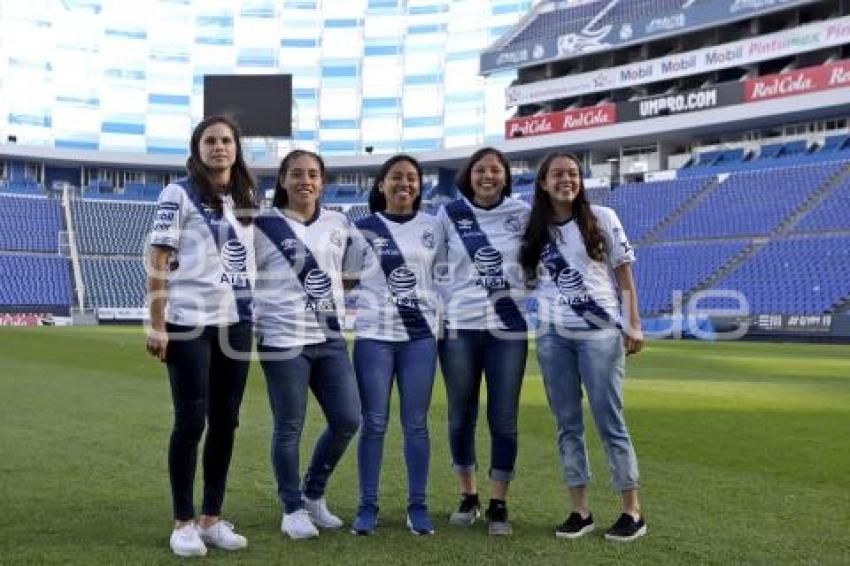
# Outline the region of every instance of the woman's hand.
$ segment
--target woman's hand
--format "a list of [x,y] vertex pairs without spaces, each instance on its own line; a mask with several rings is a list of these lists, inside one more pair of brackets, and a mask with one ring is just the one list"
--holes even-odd
[[645,339],[641,329],[638,327],[637,329],[631,328],[626,330],[623,336],[626,355],[630,355],[639,353],[643,347]]
[[168,343],[168,337],[167,333],[161,330],[156,330],[152,329],[148,331],[146,346],[148,353],[157,358],[162,362],[166,362],[166,358]]

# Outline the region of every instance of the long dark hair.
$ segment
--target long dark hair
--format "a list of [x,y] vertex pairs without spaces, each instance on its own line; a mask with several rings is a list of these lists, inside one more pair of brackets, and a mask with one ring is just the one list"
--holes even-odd
[[520,262],[528,282],[533,282],[537,275],[536,271],[542,250],[547,241],[556,234],[552,227],[554,220],[554,211],[548,194],[542,189],[551,165],[556,158],[564,157],[570,159],[578,166],[580,183],[579,190],[572,204],[573,215],[578,227],[588,256],[595,261],[603,261],[607,254],[605,242],[596,217],[593,212],[585,191],[581,163],[575,155],[569,152],[558,151],[547,154],[540,164],[537,172],[532,207],[528,223],[522,239],[520,254]]
[[218,124],[223,124],[231,130],[236,148],[235,162],[231,167],[230,180],[228,189],[233,199],[236,211],[236,216],[241,224],[246,225],[251,223],[258,207],[255,199],[256,182],[245,162],[240,141],[241,135],[239,128],[231,119],[221,115],[204,118],[194,129],[190,141],[190,155],[187,160],[186,165],[188,176],[199,190],[203,201],[219,214],[223,214],[223,207],[220,194],[212,180],[209,168],[202,161],[200,155],[200,142],[205,130],[211,126]]
[[479,149],[471,155],[457,175],[455,181],[456,185],[459,190],[468,200],[472,201],[474,197],[474,193],[471,180],[472,169],[477,162],[489,154],[495,155],[500,162],[505,172],[506,182],[501,194],[503,198],[511,195],[512,191],[512,182],[510,164],[505,155],[496,148],[487,146]]
[[314,152],[301,149],[296,149],[289,152],[283,159],[280,164],[277,174],[276,183],[273,196],[272,203],[274,207],[282,209],[288,207],[288,195],[281,179],[285,178],[288,171],[294,161],[301,156],[307,156],[313,158],[317,163],[319,167],[323,189],[326,179],[326,169],[325,164],[321,156]]
[[384,162],[375,178],[370,192],[368,201],[370,212],[374,213],[384,211],[387,206],[386,198],[384,194],[380,192],[379,185],[383,183],[391,168],[397,163],[404,161],[411,163],[417,171],[419,187],[419,194],[413,203],[413,210],[418,211],[420,207],[422,198],[423,172],[420,163],[413,157],[406,154],[396,154]]

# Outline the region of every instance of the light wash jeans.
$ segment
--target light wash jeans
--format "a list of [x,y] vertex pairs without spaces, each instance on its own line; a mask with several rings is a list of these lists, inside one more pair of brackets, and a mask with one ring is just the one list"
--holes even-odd
[[588,331],[571,331],[563,328],[544,325],[537,333],[537,354],[550,407],[556,419],[558,434],[558,446],[565,481],[570,488],[588,484],[591,477],[585,443],[582,409],[582,384],[584,384],[592,414],[604,448],[614,488],[619,491],[638,488],[639,472],[634,448],[625,423],[623,411],[624,348],[621,332],[616,329]]

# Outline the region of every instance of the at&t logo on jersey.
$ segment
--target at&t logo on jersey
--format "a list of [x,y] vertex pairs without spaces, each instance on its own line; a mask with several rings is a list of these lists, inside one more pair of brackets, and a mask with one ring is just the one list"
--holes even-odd
[[324,271],[317,268],[309,271],[306,276],[304,282],[304,286],[308,299],[305,304],[305,310],[312,311],[335,311],[335,304],[332,293],[332,282],[330,276]]
[[502,269],[503,259],[501,253],[495,248],[491,246],[485,246],[478,249],[475,253],[473,258],[473,262],[479,274],[477,284],[487,289],[503,289],[507,288],[507,282],[502,273]]
[[390,291],[387,301],[396,305],[417,308],[419,300],[416,293],[416,277],[412,270],[405,265],[394,268],[386,280]]
[[223,246],[221,252],[221,260],[225,271],[222,275],[220,282],[224,282],[237,286],[245,286],[248,280],[248,275],[246,271],[247,257],[247,250],[238,239],[230,239]]
[[558,303],[564,305],[575,305],[584,304],[590,302],[591,298],[587,293],[582,276],[578,271],[570,267],[565,267],[558,275],[555,279],[555,283],[559,291],[560,295]]

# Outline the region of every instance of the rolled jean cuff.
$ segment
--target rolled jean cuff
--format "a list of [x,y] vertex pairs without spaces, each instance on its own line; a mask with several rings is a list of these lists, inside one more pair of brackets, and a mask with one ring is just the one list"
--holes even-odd
[[619,493],[626,491],[635,490],[639,489],[639,481],[631,481],[619,485],[613,484],[613,488]]
[[467,473],[474,473],[477,469],[477,464],[473,463],[474,464],[462,465],[454,463],[453,462],[452,467],[456,474]]
[[489,478],[494,481],[509,482],[513,480],[515,474],[514,470],[502,470],[491,468],[489,472]]

